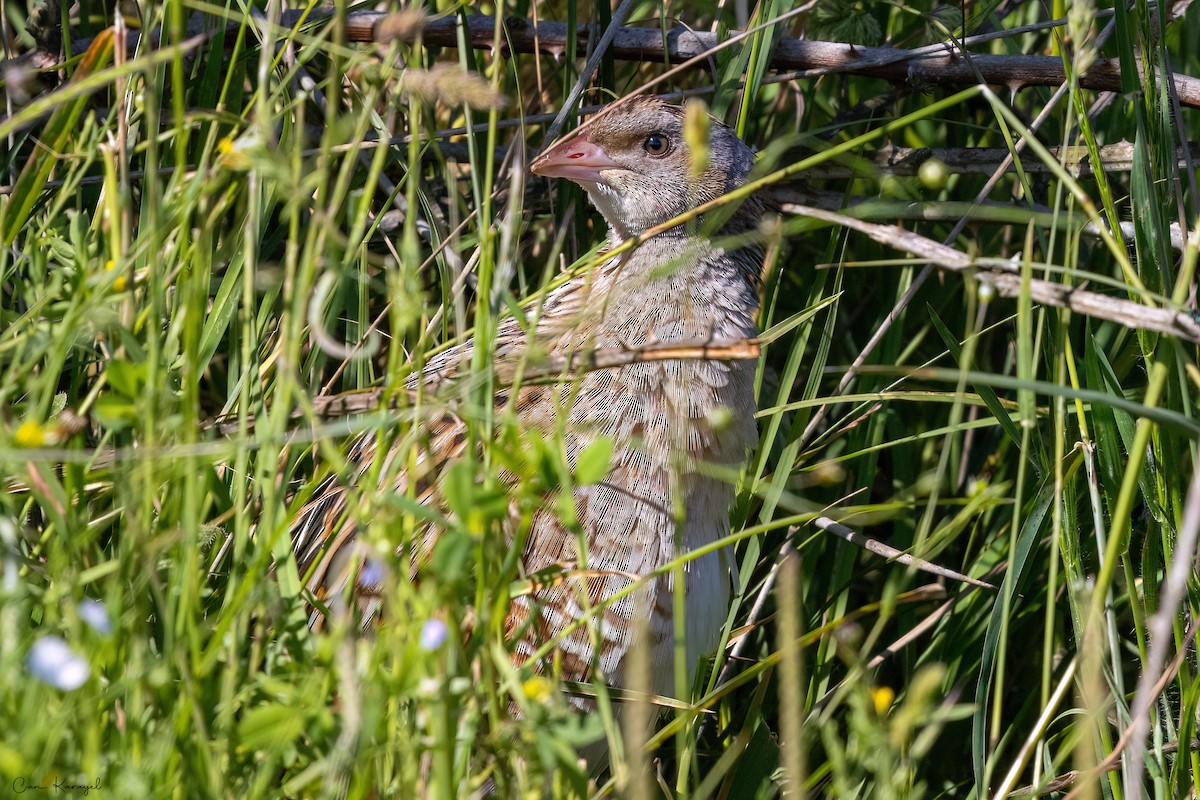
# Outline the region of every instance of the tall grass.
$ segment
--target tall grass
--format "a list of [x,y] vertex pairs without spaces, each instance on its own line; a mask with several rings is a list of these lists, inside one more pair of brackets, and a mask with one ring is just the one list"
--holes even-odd
[[[1190,797],[1200,774],[1193,619],[1198,601],[1195,561],[1196,346],[1109,319],[998,297],[986,280],[946,273],[843,227],[789,214],[766,226],[757,450],[739,479],[733,527],[739,578],[722,649],[675,699],[591,686],[565,688],[597,696],[596,713],[577,715],[557,679],[513,669],[502,632],[510,596],[531,588],[502,532],[537,508],[549,488],[590,478],[567,465],[560,440],[529,440],[493,402],[491,353],[498,321],[511,313],[535,319],[547,287],[598,262],[604,227],[577,190],[527,176],[525,155],[545,143],[547,120],[577,83],[588,44],[571,36],[564,56],[504,53],[499,22],[493,51],[345,42],[344,18],[281,27],[276,7],[169,0],[125,12],[112,34],[113,3],[82,4],[60,71],[6,70],[0,268],[0,559],[0,790],[93,789],[100,797],[461,797],[494,785],[498,796],[883,797],[1105,796]],[[962,14],[934,4],[876,5],[827,0],[780,23],[788,3],[633,3],[619,11],[640,27],[763,28],[655,91],[702,90],[711,108],[761,150],[759,174],[863,218],[894,222],[972,255],[1010,260],[1020,274],[1163,307],[1193,309],[1197,244],[1188,237],[1197,214],[1194,173],[1175,148],[1197,136],[1195,112],[1177,107],[1162,71],[1198,74],[1194,7],[1173,23],[1145,2],[1104,12],[1076,2],[1062,28],[1022,28],[1045,19],[1040,5],[984,3]],[[771,43],[795,34],[910,47],[996,29],[1014,31],[975,52],[1061,54],[1071,79],[1062,92],[900,91],[877,79],[835,74],[771,81]],[[400,459],[377,458],[352,495],[355,521],[385,574],[386,617],[369,637],[339,623],[310,633],[288,523],[324,478],[349,474],[344,445],[363,429],[399,446]],[[447,519],[387,486],[421,446],[420,420],[450,407],[469,423],[472,448],[443,474]],[[1005,148],[1015,165],[996,180],[931,164],[914,176],[873,157],[886,147]],[[471,334],[478,344],[469,375],[442,394],[410,397],[405,379],[432,355]],[[822,518],[996,587],[993,591],[904,567],[836,537]],[[667,69],[605,57],[583,105],[625,95]],[[390,554],[431,518],[444,527],[425,580],[411,584]],[[561,0],[484,10],[547,20],[607,23],[611,9]],[[1088,63],[1118,55],[1125,94],[1099,96],[1078,86]],[[378,389],[378,409],[346,416],[324,414],[325,397]],[[1146,734],[1124,738],[1145,667],[1152,665]],[[590,777],[575,749],[606,739],[612,768]],[[30,50],[24,9],[7,3],[10,48]],[[1132,169],[1110,170],[1102,146],[1132,140]]]

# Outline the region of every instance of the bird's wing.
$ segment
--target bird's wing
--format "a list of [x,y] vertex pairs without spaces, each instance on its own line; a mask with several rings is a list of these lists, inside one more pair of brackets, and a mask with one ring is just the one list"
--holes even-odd
[[[348,474],[329,476],[320,484],[291,524],[292,549],[305,585],[317,602],[334,612],[345,611],[347,596],[354,595],[365,624],[379,611],[378,578],[363,568],[368,549],[358,542],[358,526],[351,506],[358,494],[353,487],[360,486],[375,464],[380,432],[371,429],[356,436],[347,453]],[[462,457],[468,440],[468,427],[460,416],[442,409],[442,403],[438,411],[413,428],[409,439],[392,444],[377,472],[380,486],[388,486],[397,495],[409,494],[417,503],[433,506],[437,504],[437,480],[449,464]],[[473,339],[433,356],[418,375],[411,380],[409,388],[435,393],[466,373],[473,350]],[[496,361],[512,363],[521,357],[527,336],[519,320],[510,317],[501,322],[495,338]],[[438,532],[428,525],[418,536],[418,552],[409,554],[414,566],[422,562],[431,551]],[[570,286],[550,294],[545,308],[569,309],[579,304]],[[537,403],[544,387],[531,385],[518,394],[517,405],[519,415]],[[397,453],[415,453],[415,464],[392,464]],[[502,408],[509,400],[509,391],[501,390],[493,397],[496,408]],[[321,623],[323,613],[314,611],[309,622],[315,627]]]
[[[665,560],[662,548],[671,545],[672,517],[668,502],[668,476],[664,470],[648,470],[641,463],[616,464],[602,483],[574,488],[578,530],[567,529],[550,504],[537,511],[522,563],[529,574],[554,576],[527,594],[514,597],[505,629],[521,661],[527,660],[549,641],[554,646],[543,664],[557,662],[564,678],[580,682],[594,678],[594,665],[608,681],[615,679],[640,623],[649,619],[665,582],[659,579],[639,580]],[[639,487],[637,497],[624,488],[632,481]]]
[[[351,472],[348,480],[334,474],[325,479],[298,514],[291,527],[292,547],[300,573],[313,597],[332,611],[344,610],[350,581],[355,580],[354,592],[364,623],[368,623],[378,611],[379,578],[363,568],[367,551],[357,540],[358,530],[356,517],[349,506],[356,494],[353,488],[363,481],[374,464],[379,441],[376,431],[366,431],[355,439],[347,455]],[[417,503],[426,504],[434,503],[436,478],[449,464],[462,456],[467,443],[467,427],[461,418],[444,411],[423,424],[420,432],[424,442],[409,442],[416,455],[415,466],[409,471],[391,463],[398,449],[409,451],[408,447],[391,448],[379,470],[381,481],[391,481],[392,491],[399,496],[411,492]],[[314,611],[310,622],[316,627],[320,622],[321,614]],[[428,553],[414,554],[414,563]]]
[[[573,489],[579,527],[571,530],[559,518],[551,498],[536,512],[523,549],[522,566],[527,576],[551,574],[554,578],[513,599],[505,628],[520,661],[525,661],[549,641],[558,651],[538,667],[557,660],[564,678],[581,682],[595,677],[593,664],[609,679],[614,679],[640,621],[652,618],[657,597],[669,581],[647,580],[622,598],[605,603],[665,560],[662,549],[672,543],[673,520],[669,500],[669,472],[660,458],[651,458],[630,440],[656,431],[625,430],[621,423],[646,416],[645,404],[667,401],[653,391],[623,392],[612,384],[615,372],[605,369],[577,378],[584,386],[534,382],[519,388],[513,405],[523,428],[553,436],[558,414],[570,414],[570,429],[565,440],[568,462],[573,466],[579,451],[600,434],[619,440],[607,478],[600,483]],[[348,455],[350,478],[329,477],[300,512],[293,526],[293,549],[308,590],[332,611],[343,610],[352,594],[365,621],[376,614],[381,603],[374,575],[363,567],[367,549],[357,542],[358,531],[349,505],[356,492],[348,488],[366,479],[379,440],[369,431],[354,441]],[[417,446],[418,479],[398,465],[380,470],[382,484],[423,504],[438,506],[438,478],[448,465],[463,455],[468,442],[466,422],[446,412],[418,426],[426,438]],[[576,282],[549,295],[538,330],[539,346],[549,353],[590,346],[614,346],[614,342],[592,342],[581,339],[575,324],[587,307],[588,285]],[[502,322],[495,345],[496,361],[507,374],[526,350],[527,333],[514,319]],[[425,384],[440,384],[463,372],[472,350],[470,342],[432,358],[421,376]],[[440,530],[427,525],[418,535],[418,552],[410,554],[414,570],[429,556]],[[577,397],[611,397],[611,407],[600,408]],[[498,409],[509,403],[510,391],[501,389],[493,399]],[[652,641],[670,633],[651,631]],[[650,417],[666,419],[667,409]],[[648,365],[647,371],[661,370],[663,365]],[[319,624],[320,614],[314,611],[312,623]],[[636,496],[626,487],[637,486]]]

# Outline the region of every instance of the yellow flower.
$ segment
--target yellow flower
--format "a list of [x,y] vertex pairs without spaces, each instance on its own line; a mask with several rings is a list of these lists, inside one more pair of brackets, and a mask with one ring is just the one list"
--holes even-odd
[[252,128],[236,138],[231,134],[219,140],[216,146],[217,157],[216,162],[221,167],[237,171],[248,171],[254,166],[255,158],[265,156],[268,149],[263,144],[255,129]]
[[17,446],[23,448],[36,448],[44,446],[47,442],[47,432],[43,424],[29,420],[22,423],[14,432],[14,440]]
[[887,686],[880,686],[872,689],[871,694],[873,705],[877,715],[883,716],[890,708],[895,699],[895,694],[894,690]]
[[[125,276],[119,276],[112,282],[112,287],[114,291],[121,292],[126,288],[127,280]],[[114,260],[111,259],[106,262],[105,267],[106,271],[111,272],[116,268],[116,264]]]
[[551,682],[543,676],[536,675],[522,682],[522,692],[527,699],[536,703],[544,703],[548,701],[553,694],[553,686]]

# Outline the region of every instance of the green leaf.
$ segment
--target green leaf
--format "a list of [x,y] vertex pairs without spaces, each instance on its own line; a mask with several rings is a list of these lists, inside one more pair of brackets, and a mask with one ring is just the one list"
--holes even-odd
[[466,461],[457,461],[449,466],[445,473],[442,485],[443,496],[449,509],[462,520],[468,519],[475,502],[477,491],[474,466]]
[[[0,238],[5,246],[11,245],[37,205],[42,191],[58,160],[58,155],[67,150],[67,144],[78,129],[81,115],[90,102],[90,96],[82,95],[56,108],[39,137],[40,144],[31,155],[14,186],[12,200],[4,209],[3,221],[0,225]],[[76,84],[106,66],[113,56],[113,31],[107,28],[95,37],[71,79]]]
[[144,365],[118,359],[109,362],[105,371],[106,378],[110,387],[125,398],[132,400],[139,397],[146,380],[146,369]]
[[93,413],[102,426],[110,430],[121,430],[134,425],[139,421],[139,416],[135,405],[127,399],[119,397],[112,393],[102,395],[97,399],[93,407]]
[[[1022,440],[1020,432],[1010,415],[1003,407],[995,390],[989,386],[981,384],[972,384],[972,388],[978,393],[990,412],[1010,439],[1020,451]],[[957,340],[933,308],[926,306],[931,322],[953,359],[961,366],[961,347]],[[1037,467],[1036,462],[1030,461]]]
[[1040,487],[1034,505],[1026,516],[1010,562],[1011,566],[1005,573],[1000,595],[995,598],[986,631],[974,701],[976,713],[972,723],[972,762],[977,785],[985,785],[984,772],[988,756],[987,737],[988,711],[991,707],[989,694],[993,684],[1000,639],[1010,621],[1004,617],[1005,604],[1002,595],[1015,596],[1026,574],[1026,566],[1056,493],[1056,486],[1052,475]]
[[579,485],[591,485],[600,482],[608,473],[614,447],[614,443],[611,437],[603,436],[594,440],[580,451],[577,457],[574,473],[575,482]]
[[471,560],[471,552],[475,542],[469,534],[460,530],[448,530],[440,536],[435,546],[430,564],[430,568],[438,581],[448,585],[458,584],[466,577]]
[[241,747],[250,750],[265,750],[275,753],[280,753],[298,739],[305,729],[305,718],[292,707],[278,704],[268,704],[249,709],[238,724],[238,730]]

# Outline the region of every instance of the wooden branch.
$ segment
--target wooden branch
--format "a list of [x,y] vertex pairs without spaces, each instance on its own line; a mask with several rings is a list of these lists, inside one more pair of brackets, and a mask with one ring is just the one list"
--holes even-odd
[[[779,38],[769,63],[772,70],[797,72],[794,79],[841,73],[874,77],[921,92],[934,87],[966,87],[982,82],[1015,90],[1031,86],[1061,86],[1066,79],[1061,57],[1025,55],[965,54],[946,42],[910,50],[886,47],[864,47],[845,43],[795,39],[787,36]],[[398,39],[442,47],[458,47],[458,16],[447,16],[415,24],[411,12],[355,11],[346,16],[344,31],[347,41],[364,43]],[[608,51],[619,60],[680,63],[706,54],[721,41],[715,33],[675,28],[663,35],[659,29],[618,26]],[[505,19],[505,39],[501,45],[501,54],[543,52],[560,59],[571,34],[566,23],[547,21],[535,23],[521,16]],[[1120,68],[1116,59],[1098,59],[1078,81],[1083,88],[1106,92],[1121,92]],[[493,49],[494,17],[476,14],[465,18],[465,38],[474,49]],[[1170,72],[1181,106],[1200,109],[1200,78]],[[327,24],[334,11],[325,6],[309,11],[284,11],[279,24],[289,29],[301,24]],[[584,44],[602,32],[582,24],[574,32],[579,43]],[[73,50],[81,53],[87,40],[73,42]],[[138,40],[137,32],[130,32],[129,43],[132,47]],[[48,55],[40,50],[32,54],[44,58]],[[239,23],[229,23],[230,31],[239,27]]]
[[[521,375],[524,382],[544,381],[561,376],[571,380],[582,373],[653,361],[674,360],[703,360],[732,361],[757,359],[760,352],[760,344],[757,338],[731,341],[698,341],[653,343],[639,348],[617,348],[583,349],[548,355],[540,359],[529,361]],[[399,398],[403,395],[414,401],[414,388],[392,389],[374,388],[311,398],[312,410],[316,416],[324,418],[347,416],[373,411],[399,408]],[[214,429],[226,435],[236,432],[239,422],[233,418],[223,418],[202,424],[203,429]],[[497,364],[497,376],[502,387],[509,387],[514,379],[515,363]],[[425,376],[424,385],[427,389],[459,376],[433,374]],[[296,410],[292,416],[298,418],[303,415]]]
[[[1192,343],[1200,343],[1200,322],[1188,313],[1168,308],[1160,308],[1035,278],[1027,282],[1031,300],[1046,305],[1070,309],[1074,312],[1115,322],[1128,328],[1146,330],[1178,337]],[[911,253],[940,268],[958,272],[972,272],[980,282],[990,284],[999,295],[1010,298],[1021,297],[1024,287],[1022,277],[1014,271],[1002,270],[990,263],[986,265],[953,248],[899,227],[864,222],[845,215],[811,207],[786,204],[783,211],[826,221],[862,232],[874,240],[895,249]]]
[[[555,378],[564,374],[574,374],[654,361],[671,360],[701,360],[732,361],[758,359],[760,352],[759,342],[755,338],[732,341],[707,341],[654,343],[637,348],[612,348],[572,351],[560,354],[551,354],[530,364],[523,372],[523,380]],[[508,370],[497,369],[502,381],[511,382],[511,378],[505,374]]]
[[[829,211],[841,212],[859,220],[909,220],[923,222],[967,221],[979,225],[1024,225],[1031,221],[1040,227],[1051,228],[1075,224],[1084,235],[1100,239],[1108,229],[1104,224],[1089,220],[1082,212],[1069,213],[1041,205],[1022,207],[1010,202],[996,201],[967,202],[963,201],[914,201],[853,195],[835,191],[815,192],[799,187],[785,186],[767,188],[760,196],[770,206],[785,212],[790,208],[810,206]],[[1177,221],[1169,224],[1169,244],[1174,251],[1182,252],[1186,245],[1186,237]],[[1122,220],[1119,224],[1120,237],[1127,243],[1134,242],[1135,226],[1132,221]]]
[[[977,587],[995,590],[995,585],[977,579],[903,552],[884,543],[861,534],[846,526],[827,517],[822,516],[812,521],[815,526],[842,539],[866,550],[896,563],[907,566],[941,577],[967,583]],[[794,527],[788,531],[793,534],[799,529]]]
[[[883,47],[864,47],[847,44],[782,37],[776,44],[770,63],[771,69],[799,71],[802,77],[841,73],[875,77],[919,91],[935,87],[964,87],[983,82],[1015,90],[1031,86],[1059,86],[1066,80],[1062,59],[1054,56],[973,54],[964,55],[947,43],[911,50]],[[663,35],[659,29],[618,27],[610,47],[611,55],[621,60],[680,63],[704,54],[721,41],[714,33],[675,28]],[[566,23],[545,21],[536,23],[520,17],[505,20],[506,37],[501,54],[542,52],[560,58],[571,34]],[[346,39],[359,42],[379,41],[376,31],[387,22],[392,13],[362,11],[346,15]],[[421,30],[408,37],[432,46],[457,47],[459,18],[450,16],[427,21]],[[1118,61],[1099,59],[1078,81],[1083,88],[1109,92],[1122,92]],[[472,15],[466,18],[465,39],[476,49],[492,49],[495,20],[492,16]],[[1200,79],[1176,73],[1171,74],[1181,105],[1200,109]],[[591,26],[579,25],[574,33],[581,44],[597,33]],[[286,12],[281,22],[290,26],[299,22],[301,12]],[[330,13],[323,10],[308,14],[309,19]]]
[[[876,151],[868,166],[846,163],[830,163],[818,165],[802,173],[805,179],[846,179],[869,175],[872,168],[883,174],[902,176],[916,176],[922,164],[931,159],[940,160],[951,174],[970,174],[993,175],[1011,154],[1007,148],[925,148],[885,147]],[[1124,141],[1099,147],[1100,160],[1105,172],[1130,172],[1133,168],[1133,143]],[[1051,147],[1047,149],[1056,160],[1060,160],[1073,175],[1090,176],[1094,174],[1085,146],[1073,146],[1067,148]],[[1186,147],[1176,147],[1175,164],[1178,169],[1187,169],[1189,161],[1200,162],[1200,143],[1189,142]],[[1022,159],[1022,170],[1030,174],[1053,174],[1053,168],[1041,160],[1033,157]],[[1015,172],[1015,167],[1010,165],[1006,171]]]

